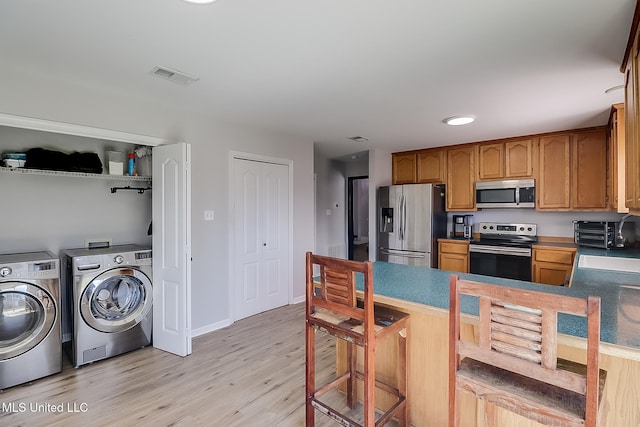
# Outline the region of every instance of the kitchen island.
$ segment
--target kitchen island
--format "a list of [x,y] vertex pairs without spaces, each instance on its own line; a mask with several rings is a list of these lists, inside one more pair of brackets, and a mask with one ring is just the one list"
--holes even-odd
[[[374,262],[374,299],[378,303],[411,313],[409,385],[412,424],[416,426],[446,426],[448,419],[448,335],[449,276],[456,274],[465,279],[517,288],[583,297],[596,294],[602,298],[600,367],[608,371],[607,382],[602,398],[601,410],[607,426],[632,427],[640,426],[640,331],[640,324],[633,324],[640,311],[640,274],[626,274],[621,283],[607,284],[584,279],[591,277],[588,272],[574,272],[574,280],[571,287],[560,287],[471,274],[453,273],[436,269]],[[558,319],[559,339],[559,356],[584,363],[586,343],[586,320],[562,314]],[[377,349],[377,375],[394,377],[397,350],[394,343],[386,343]],[[483,426],[484,402],[475,400],[470,396],[463,396],[462,426]],[[469,338],[477,337],[477,301],[465,300],[461,308],[464,323],[461,333]],[[497,409],[499,426],[535,426],[540,425],[509,412]],[[382,396],[378,400],[382,406],[391,403]],[[343,350],[339,346],[338,361],[343,362]]]

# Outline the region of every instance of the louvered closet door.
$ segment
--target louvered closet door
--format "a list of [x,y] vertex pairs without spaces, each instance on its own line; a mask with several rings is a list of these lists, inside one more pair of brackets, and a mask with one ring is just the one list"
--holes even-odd
[[235,250],[234,287],[236,305],[235,320],[288,304],[289,282],[289,171],[286,165],[239,159],[234,159],[234,246]]

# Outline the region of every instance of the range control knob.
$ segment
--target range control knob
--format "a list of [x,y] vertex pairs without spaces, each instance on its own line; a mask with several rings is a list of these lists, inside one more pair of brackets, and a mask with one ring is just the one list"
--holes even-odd
[[0,268],[0,277],[5,277],[11,274],[12,272],[11,268],[9,267],[4,267]]
[[519,229],[521,232],[524,231],[524,227],[520,227]]
[[115,255],[114,262],[117,264],[122,264],[124,260],[124,257],[121,255],[117,255],[116,257]]
[[486,230],[487,228],[487,227],[485,224],[482,228]]
[[527,231],[528,230],[530,233],[532,231],[532,227],[528,227]]

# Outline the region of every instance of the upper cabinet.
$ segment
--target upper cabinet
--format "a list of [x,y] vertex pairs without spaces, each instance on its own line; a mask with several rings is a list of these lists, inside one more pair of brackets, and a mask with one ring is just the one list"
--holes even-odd
[[518,139],[505,142],[492,143],[486,144],[482,143],[479,145],[478,164],[478,176],[479,180],[490,180],[520,178],[528,178],[533,177],[534,170],[534,139],[531,138],[527,139]]
[[608,135],[608,155],[609,169],[607,178],[607,182],[609,194],[609,210],[625,214],[628,210],[625,205],[625,170],[625,111],[624,104],[620,103],[612,106],[609,122]]
[[435,148],[433,149],[427,149],[417,152],[417,183],[444,183],[446,179],[446,149],[442,148]]
[[446,207],[447,211],[468,211],[475,210],[475,183],[476,177],[475,173],[477,145],[468,145],[458,148],[449,148],[447,151],[447,169],[446,192]]
[[529,178],[534,176],[534,154],[535,148],[534,139],[521,139],[519,140],[515,140],[505,143],[505,178]]
[[416,152],[411,152],[409,153],[396,153],[392,154],[392,184],[402,184],[417,183],[417,177]]
[[557,135],[541,137],[539,143],[539,166],[537,186],[537,207],[540,209],[550,209],[554,210],[569,209],[570,205],[570,138],[569,134],[561,134]]
[[537,190],[537,208],[541,210],[577,210],[584,211],[608,209],[607,181],[607,140],[605,127],[570,133],[562,133],[540,137],[539,146],[539,164]]
[[623,63],[620,70],[624,73],[625,85],[625,106],[624,110],[625,128],[625,205],[634,215],[640,215],[640,123],[638,114],[640,110],[639,77],[639,70],[640,66],[639,59],[639,41],[640,27],[638,23],[640,15],[640,4],[637,4],[633,20],[632,31],[629,37]]
[[572,167],[571,176],[571,208],[581,210],[606,210],[608,205],[607,192],[607,144],[606,129],[602,128],[597,130],[577,133],[572,134],[572,152],[571,163]]

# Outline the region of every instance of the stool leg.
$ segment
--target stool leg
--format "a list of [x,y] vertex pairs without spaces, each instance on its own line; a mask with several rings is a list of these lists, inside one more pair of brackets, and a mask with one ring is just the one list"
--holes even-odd
[[364,402],[364,427],[375,427],[375,350],[375,344],[372,339],[364,348],[364,394],[363,398]]
[[347,380],[347,403],[349,408],[353,409],[357,401],[357,389],[356,376],[357,346],[351,342],[347,342],[347,368],[349,373],[349,377]]
[[410,407],[408,393],[408,375],[409,357],[408,346],[409,324],[407,324],[406,328],[398,334],[399,353],[398,372],[398,389],[400,393],[405,399],[405,404],[404,409],[401,413],[399,421],[401,427],[405,427],[410,425]]
[[315,426],[315,410],[311,403],[311,400],[315,393],[315,330],[307,325],[306,330],[306,397],[305,401],[306,421],[306,427],[311,427]]

